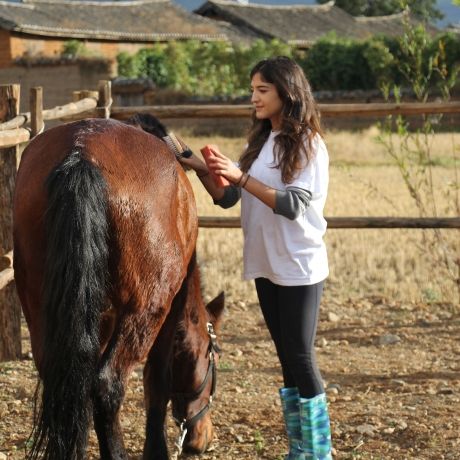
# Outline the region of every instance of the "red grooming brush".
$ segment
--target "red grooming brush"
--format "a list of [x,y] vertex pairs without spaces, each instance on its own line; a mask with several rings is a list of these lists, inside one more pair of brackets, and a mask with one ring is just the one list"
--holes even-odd
[[218,146],[210,144],[205,146],[200,150],[207,165],[209,170],[209,173],[218,187],[225,187],[231,184],[225,177],[215,174],[209,165],[209,159],[215,156],[213,150],[219,152]]

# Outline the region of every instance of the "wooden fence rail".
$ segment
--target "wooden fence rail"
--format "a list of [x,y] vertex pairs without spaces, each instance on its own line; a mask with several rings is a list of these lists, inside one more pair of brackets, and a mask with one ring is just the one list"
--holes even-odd
[[[406,228],[417,229],[460,229],[460,217],[428,218],[396,217],[326,217],[327,225],[329,229],[402,229]],[[203,228],[237,228],[241,227],[241,221],[239,217],[199,216],[199,226]]]
[[[20,312],[19,303],[10,284],[14,279],[12,244],[12,201],[15,172],[13,165],[18,152],[17,146],[29,141],[44,129],[44,121],[55,120],[69,121],[88,117],[111,118],[124,120],[137,113],[150,113],[161,119],[180,118],[246,118],[251,115],[252,105],[205,105],[112,107],[111,86],[110,81],[100,81],[97,91],[79,91],[73,93],[73,101],[68,104],[44,110],[42,88],[32,88],[30,94],[30,112],[18,114],[19,100],[19,85],[0,85],[0,118],[0,162],[0,199],[2,206],[0,210],[0,287],[0,324],[4,325],[0,339],[0,361],[8,359],[16,359],[20,357]],[[374,116],[460,113],[460,101],[450,102],[408,103],[391,104],[385,103],[359,104],[318,104],[323,117],[365,117]],[[460,217],[419,218],[397,217],[327,217],[328,227],[334,229],[382,229],[401,228],[424,229],[431,228],[460,229]],[[201,228],[237,228],[241,226],[240,217],[217,217],[201,216],[198,221]],[[30,128],[23,127],[30,122]]]
[[[460,113],[460,102],[407,103],[394,104],[384,103],[360,104],[318,104],[323,118],[355,117],[362,117],[396,115],[408,115],[454,113]],[[248,118],[251,114],[253,109],[251,105],[165,105],[161,106],[111,107],[110,116],[115,119],[125,120],[137,113],[150,113],[161,119],[182,118]],[[97,116],[96,110],[87,115]],[[71,121],[79,118],[75,117],[67,117]]]

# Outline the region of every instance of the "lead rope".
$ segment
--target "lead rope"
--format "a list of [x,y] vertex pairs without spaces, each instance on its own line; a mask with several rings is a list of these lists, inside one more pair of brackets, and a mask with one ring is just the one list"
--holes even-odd
[[188,430],[185,426],[185,419],[180,425],[180,433],[176,442],[175,441],[176,451],[172,456],[172,460],[176,460],[181,456],[183,448],[183,444]]

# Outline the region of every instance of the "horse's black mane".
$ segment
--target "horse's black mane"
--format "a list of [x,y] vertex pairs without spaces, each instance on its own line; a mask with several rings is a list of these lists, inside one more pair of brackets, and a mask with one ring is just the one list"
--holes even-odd
[[130,125],[137,126],[143,130],[161,139],[168,135],[167,128],[154,116],[148,113],[137,113],[130,118],[125,122]]

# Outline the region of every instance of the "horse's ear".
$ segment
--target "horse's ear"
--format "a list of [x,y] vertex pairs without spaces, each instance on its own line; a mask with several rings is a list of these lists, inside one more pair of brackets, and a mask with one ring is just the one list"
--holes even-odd
[[219,328],[221,322],[224,309],[225,305],[225,295],[223,291],[221,293],[206,305],[206,308],[210,317],[211,322],[216,330]]

